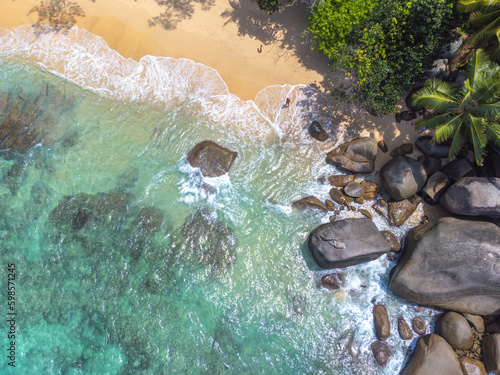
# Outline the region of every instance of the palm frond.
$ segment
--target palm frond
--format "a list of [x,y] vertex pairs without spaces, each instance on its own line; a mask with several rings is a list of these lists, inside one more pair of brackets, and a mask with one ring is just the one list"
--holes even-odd
[[461,102],[458,108],[458,111],[463,112],[471,105],[472,101],[472,89],[469,80],[467,79],[464,83],[463,88],[462,86],[463,92],[463,97]]
[[485,79],[483,80],[479,80],[475,86],[472,94],[472,98],[479,104],[489,104],[497,100],[500,93],[500,81],[495,81],[492,79]]
[[497,19],[500,15],[500,9],[498,9],[491,12],[485,12],[477,13],[471,16],[470,20],[468,22],[471,26],[476,27],[484,27]]
[[457,10],[462,13],[479,12],[491,11],[491,9],[495,9],[500,7],[500,1],[496,0],[491,0],[487,1],[483,0],[460,0],[457,4]]
[[440,115],[437,115],[419,120],[415,123],[415,129],[420,130],[424,128],[426,128],[433,129],[446,124],[453,118],[451,112]]
[[425,87],[413,94],[413,102],[415,106],[422,107],[434,110],[438,113],[445,113],[457,108],[460,103],[456,99],[436,90],[436,89]]
[[481,118],[475,117],[470,114],[468,114],[467,122],[469,126],[470,135],[470,139],[472,143],[475,159],[476,165],[482,165],[485,154],[484,148],[487,141],[485,133],[485,127],[484,122]]
[[467,66],[466,65],[465,74],[469,80],[472,87],[475,83],[476,79],[478,79],[483,71],[489,68],[489,59],[486,53],[482,49],[478,49],[471,57]]
[[453,134],[453,138],[452,142],[450,146],[449,154],[449,158],[453,158],[455,156],[460,152],[466,140],[466,138],[465,131],[466,127],[462,121],[455,129]]
[[451,118],[445,123],[437,127],[436,126],[436,131],[433,139],[438,143],[441,143],[453,137],[457,130],[456,129],[460,127],[462,123],[462,114],[460,114]]
[[435,79],[430,79],[425,82],[424,87],[425,88],[433,89],[442,93],[452,98],[456,98],[457,95],[459,91],[459,88],[455,83],[449,82],[444,81],[440,79],[434,78]]
[[496,34],[500,27],[500,17],[490,23],[485,25],[484,27],[475,32],[472,38],[471,37],[471,42],[478,44],[482,44],[493,39],[496,41]]
[[474,115],[480,117],[492,119],[496,118],[500,116],[500,101],[498,101],[490,104],[486,104],[480,105],[474,109],[473,114]]
[[484,131],[487,139],[493,141],[494,145],[500,146],[500,124],[497,122],[493,122],[485,121],[485,129]]

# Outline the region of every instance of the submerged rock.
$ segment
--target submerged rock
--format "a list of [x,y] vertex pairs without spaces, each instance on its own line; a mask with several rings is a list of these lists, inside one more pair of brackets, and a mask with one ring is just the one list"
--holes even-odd
[[221,146],[211,141],[203,141],[195,146],[187,155],[187,160],[192,167],[199,168],[203,176],[210,177],[218,177],[228,172],[238,153],[236,152]]
[[57,227],[64,227],[68,225],[77,230],[82,229],[88,221],[96,228],[106,224],[112,224],[117,220],[122,218],[128,206],[129,197],[127,193],[118,190],[114,190],[109,193],[102,193],[92,194],[80,193],[73,196],[65,196],[51,212],[49,216],[50,221]]
[[374,169],[374,163],[378,149],[377,142],[371,138],[367,137],[357,139],[343,144],[328,153],[326,158],[326,162],[346,171],[356,173],[371,173]]
[[170,260],[188,261],[194,264],[210,268],[212,277],[219,278],[223,276],[228,269],[236,260],[237,237],[233,230],[217,218],[213,217],[209,212],[198,210],[185,220],[171,249]]
[[332,268],[345,267],[373,260],[390,251],[390,246],[371,220],[363,218],[357,219],[345,219],[321,225],[317,228],[309,235],[308,246],[318,264],[322,267],[327,269]]
[[398,296],[411,302],[432,307],[480,315],[487,315],[498,312],[500,304],[500,273],[498,268],[500,256],[500,228],[492,223],[477,221],[467,221],[448,217],[439,219],[435,222],[418,226],[410,231],[407,236],[407,245],[402,257],[392,272],[388,288]]
[[134,232],[147,233],[153,233],[158,231],[163,221],[163,212],[157,208],[153,207],[143,207],[129,228]]

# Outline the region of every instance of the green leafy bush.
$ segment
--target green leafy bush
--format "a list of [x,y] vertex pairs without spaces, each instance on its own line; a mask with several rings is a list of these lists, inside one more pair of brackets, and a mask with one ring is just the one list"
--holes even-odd
[[368,0],[363,7],[363,1],[351,0],[341,2],[333,0],[325,0],[314,7],[310,16],[307,33],[315,42],[315,48],[331,58],[333,67],[340,66],[355,74],[358,80],[358,96],[367,106],[379,113],[388,113],[394,111],[397,98],[411,88],[413,80],[430,66],[436,54],[451,38],[454,0],[394,0],[382,1]]

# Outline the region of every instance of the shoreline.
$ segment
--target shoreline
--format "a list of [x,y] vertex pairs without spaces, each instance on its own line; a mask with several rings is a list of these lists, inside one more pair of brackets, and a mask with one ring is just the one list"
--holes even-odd
[[[405,142],[413,142],[419,135],[410,125],[397,124],[393,115],[375,117],[355,105],[336,101],[330,94],[332,88],[346,77],[331,72],[327,58],[316,53],[302,36],[306,26],[307,9],[302,5],[287,6],[283,12],[270,16],[259,10],[256,4],[245,0],[236,1],[220,0],[204,3],[205,9],[198,3],[187,8],[182,16],[172,18],[170,31],[157,25],[150,27],[147,23],[166,11],[153,0],[77,0],[85,13],[86,17],[77,17],[77,26],[103,38],[110,48],[126,58],[132,58],[137,61],[147,55],[189,59],[215,69],[224,81],[230,92],[243,100],[255,100],[258,93],[269,86],[296,85],[308,85],[319,90],[331,104],[333,116],[333,122],[348,129],[359,136],[371,136],[377,141],[384,140],[391,149]],[[0,3],[0,27],[11,29],[17,26],[36,23],[37,15],[29,12],[37,0],[14,0]],[[389,160],[389,155],[385,154],[377,163],[379,167]],[[262,53],[257,51],[262,45]],[[404,101],[400,100],[402,109]]]

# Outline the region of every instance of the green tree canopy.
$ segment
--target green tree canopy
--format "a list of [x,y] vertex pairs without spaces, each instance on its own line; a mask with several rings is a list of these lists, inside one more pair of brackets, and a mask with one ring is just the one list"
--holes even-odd
[[388,113],[394,111],[398,98],[411,88],[413,80],[430,67],[437,51],[451,39],[451,25],[453,18],[453,7],[456,0],[369,0],[365,2],[358,0],[325,0],[316,4],[309,18],[309,26],[306,33],[315,41],[315,48],[331,58],[333,66],[342,66],[357,76],[359,86],[358,95],[365,104],[379,113]]
[[479,50],[474,53],[466,69],[466,80],[462,87],[458,87],[454,84],[435,79],[426,82],[424,87],[413,95],[415,105],[433,110],[437,114],[432,117],[418,121],[415,126],[417,129],[428,128],[437,129],[432,141],[439,143],[451,139],[452,141],[449,153],[450,158],[457,155],[465,143],[469,141],[474,152],[476,164],[481,165],[485,154],[485,147],[489,139],[500,146],[500,69],[498,65],[490,62],[484,50]]

